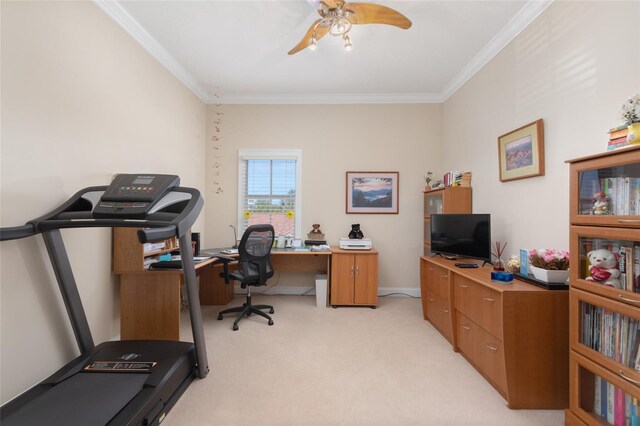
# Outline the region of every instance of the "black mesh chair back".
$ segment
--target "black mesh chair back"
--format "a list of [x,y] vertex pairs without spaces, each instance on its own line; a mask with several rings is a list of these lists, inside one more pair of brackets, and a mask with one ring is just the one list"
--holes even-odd
[[238,249],[239,256],[238,269],[238,274],[242,276],[241,283],[243,288],[247,285],[265,285],[268,278],[273,276],[273,269],[270,257],[271,250],[275,236],[273,225],[263,224],[249,226],[246,230],[241,239]]
[[229,264],[237,259],[220,256],[219,259],[224,262],[224,271],[222,275],[227,283],[231,280],[236,280],[240,282],[242,288],[247,288],[246,302],[241,306],[223,310],[218,315],[218,320],[222,320],[224,315],[230,313],[239,313],[233,325],[233,331],[238,330],[238,324],[241,319],[252,314],[256,314],[268,319],[268,325],[274,325],[273,319],[261,310],[268,309],[270,314],[275,313],[272,305],[253,305],[251,297],[251,287],[266,285],[266,281],[274,274],[270,256],[275,236],[274,226],[267,224],[251,225],[245,230],[238,247],[237,272],[229,273]]

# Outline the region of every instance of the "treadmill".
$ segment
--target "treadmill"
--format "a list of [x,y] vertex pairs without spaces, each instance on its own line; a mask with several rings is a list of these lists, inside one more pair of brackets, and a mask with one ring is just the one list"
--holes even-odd
[[[205,378],[209,372],[190,236],[190,229],[197,218],[204,203],[199,190],[179,186],[179,176],[150,174],[118,174],[109,186],[96,186],[83,189],[53,211],[22,226],[0,228],[0,241],[13,240],[42,234],[80,351],[80,355],[42,382],[0,407],[0,422],[3,426],[18,425],[158,425],[195,377]],[[140,243],[159,242],[174,236],[178,236],[194,343],[174,341],[143,340],[111,341],[95,346],[62,238],[60,228],[141,227],[137,234]]]

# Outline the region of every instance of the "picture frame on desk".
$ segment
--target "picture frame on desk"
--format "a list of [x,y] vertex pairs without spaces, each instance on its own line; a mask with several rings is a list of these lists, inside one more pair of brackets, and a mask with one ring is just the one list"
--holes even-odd
[[499,166],[499,173],[500,181],[503,182],[537,176],[542,176],[545,174],[544,163],[544,143],[543,120],[540,119],[498,137]]
[[398,187],[399,189],[399,172],[366,172],[346,171],[346,214],[398,214],[399,198]]

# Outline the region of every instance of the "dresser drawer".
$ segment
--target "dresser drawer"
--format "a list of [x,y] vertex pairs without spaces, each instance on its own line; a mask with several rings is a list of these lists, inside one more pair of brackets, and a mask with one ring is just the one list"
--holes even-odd
[[479,307],[477,301],[478,296],[477,293],[477,284],[463,277],[456,274],[454,277],[454,301],[455,309],[471,319],[477,319],[480,315]]
[[450,297],[449,284],[449,275],[450,273],[447,269],[433,265],[431,265],[431,272],[429,285],[431,289],[443,299],[449,301]]
[[447,340],[452,341],[451,313],[450,304],[434,292],[428,289],[427,294],[427,315],[428,319],[444,336]]
[[486,331],[478,328],[475,341],[475,360],[477,366],[502,394],[506,394],[507,389],[506,384],[506,374],[503,342]]
[[502,296],[499,292],[467,279],[458,275],[454,275],[454,299],[455,309],[476,323],[496,337],[501,338],[502,334]]
[[482,286],[478,285],[478,289],[480,304],[480,317],[478,321],[479,325],[497,338],[502,338],[502,295],[498,292]]
[[475,360],[476,357],[475,352],[474,336],[478,333],[477,329],[478,327],[474,322],[459,312],[456,312],[456,343],[459,350],[461,352],[470,360]]

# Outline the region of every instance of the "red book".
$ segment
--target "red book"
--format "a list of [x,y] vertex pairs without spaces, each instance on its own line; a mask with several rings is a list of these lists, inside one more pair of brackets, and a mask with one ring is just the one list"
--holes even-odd
[[625,136],[612,139],[609,140],[608,145],[613,145],[625,142],[626,144],[626,134]]

